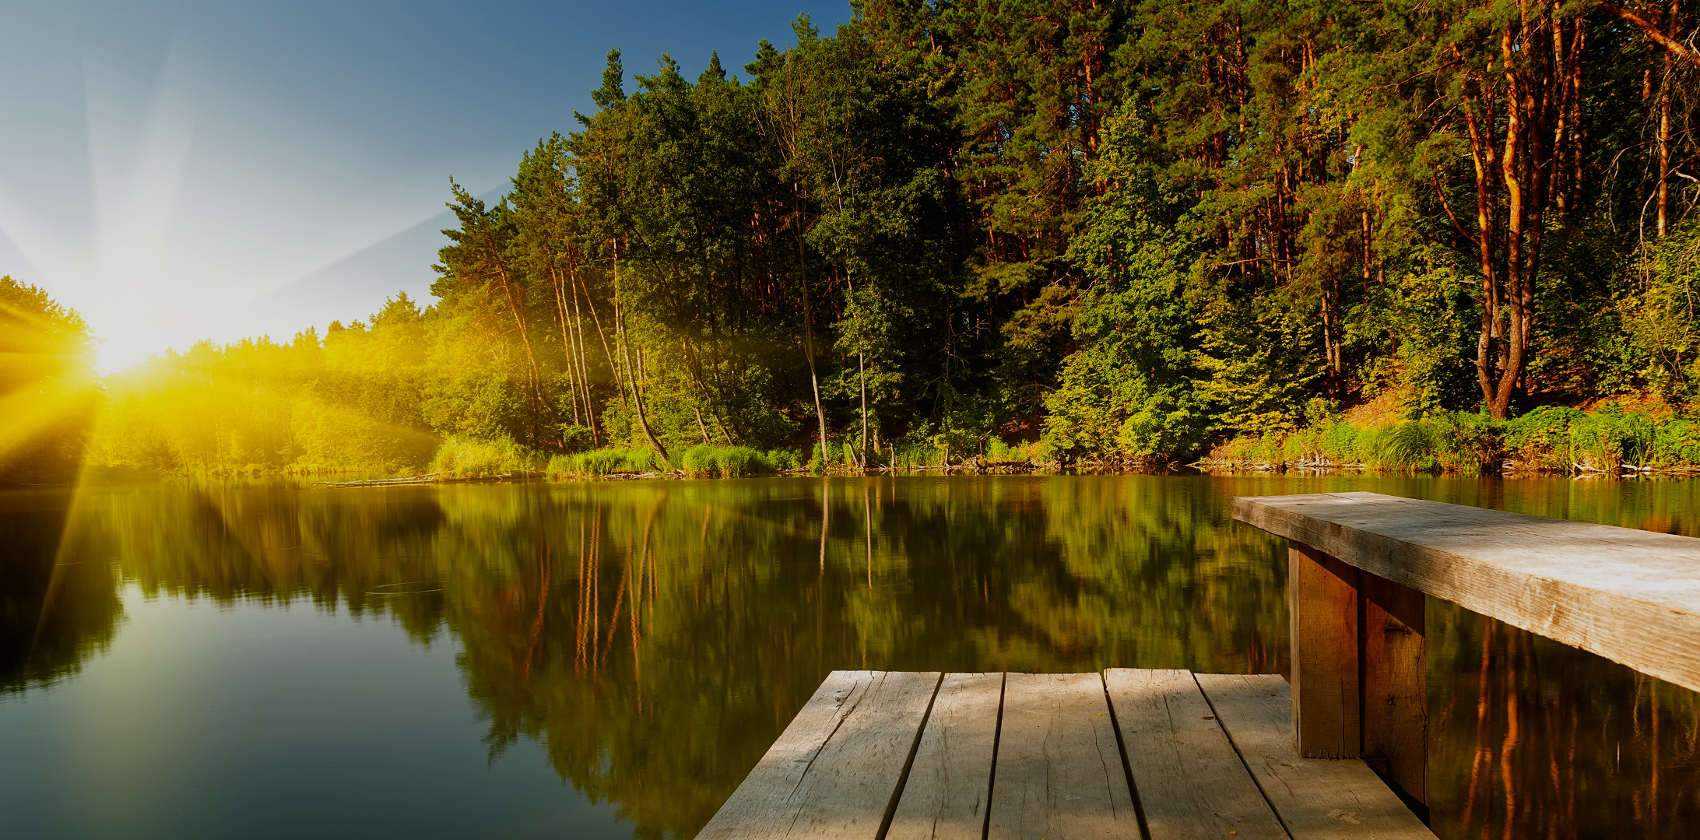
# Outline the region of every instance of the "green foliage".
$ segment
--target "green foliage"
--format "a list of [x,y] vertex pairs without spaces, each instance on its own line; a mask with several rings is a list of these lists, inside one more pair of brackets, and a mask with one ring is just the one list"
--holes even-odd
[[1650,450],[1654,434],[1653,422],[1648,415],[1637,412],[1624,412],[1616,406],[1608,406],[1597,411],[1580,414],[1572,420],[1569,430],[1570,456],[1576,463],[1598,470],[1615,471],[1623,464],[1641,464]]
[[1046,397],[1045,441],[1071,458],[1092,454],[1126,455],[1164,461],[1185,458],[1203,449],[1213,423],[1197,381],[1201,375],[1193,356],[1197,315],[1185,295],[1191,243],[1158,220],[1166,212],[1146,162],[1139,155],[1138,141],[1147,127],[1135,113],[1117,115],[1108,132],[1111,146],[1095,172],[1116,186],[1087,205],[1084,225],[1068,253],[1095,281],[1082,298],[1073,321],[1073,336],[1079,348],[1065,360],[1058,388]]
[[552,456],[548,461],[545,471],[552,478],[585,478],[621,474],[635,474],[653,472],[660,468],[657,456],[653,450],[630,448],[605,448],[585,452]]
[[443,442],[431,459],[429,470],[441,476],[461,478],[477,478],[524,474],[538,471],[543,467],[544,459],[540,454],[506,438],[482,439],[451,437]]
[[730,478],[772,473],[797,469],[798,459],[795,452],[788,450],[759,451],[752,448],[739,446],[721,446],[702,444],[685,449],[680,458],[680,468],[689,477]]
[[1504,438],[1506,447],[1520,467],[1537,471],[1557,471],[1570,469],[1570,427],[1584,413],[1572,408],[1545,406],[1510,419],[1506,424]]
[[1385,470],[1416,471],[1430,471],[1436,466],[1434,456],[1442,444],[1433,425],[1420,421],[1410,421],[1393,425],[1374,435],[1367,462],[1369,466]]
[[1600,389],[1606,393],[1644,390],[1673,404],[1694,406],[1700,395],[1695,386],[1700,382],[1700,314],[1695,307],[1694,290],[1700,286],[1700,217],[1683,223],[1670,236],[1641,250],[1629,263],[1616,286],[1619,290],[1599,344],[1588,349],[1589,355],[1605,362]]
[[1438,450],[1434,454],[1436,464],[1442,471],[1472,475],[1496,472],[1504,459],[1504,422],[1494,420],[1481,412],[1450,412],[1436,417],[1442,424]]
[[1607,406],[1591,413],[1563,407],[1544,407],[1502,422],[1478,412],[1443,412],[1372,429],[1330,419],[1289,433],[1235,437],[1212,450],[1211,460],[1224,466],[1305,467],[1354,467],[1397,472],[1441,472],[1470,475],[1496,472],[1504,462],[1519,471],[1569,473],[1578,465],[1584,469],[1616,473],[1622,464],[1657,469],[1700,469],[1700,420],[1679,416],[1658,419],[1646,413]]
[[1347,346],[1362,354],[1365,360],[1361,368],[1362,386],[1367,396],[1389,389],[1402,396],[1402,408],[1417,416],[1472,405],[1480,399],[1470,358],[1474,350],[1467,321],[1476,315],[1467,293],[1468,281],[1438,248],[1415,256],[1409,266],[1390,283],[1376,286],[1356,305],[1347,321],[1344,338]]
[[1700,420],[1679,417],[1670,419],[1655,426],[1644,457],[1643,465],[1657,467],[1700,466]]
[[0,405],[6,406],[0,421],[0,484],[61,482],[73,479],[80,464],[99,395],[92,369],[92,344],[87,326],[77,313],[58,304],[43,290],[0,275]]
[[[452,216],[427,306],[400,295],[369,319],[277,345],[265,340],[196,349],[111,389],[115,416],[92,446],[102,463],[194,471],[417,468],[442,439],[509,440],[587,473],[616,468],[589,451],[644,450],[657,467],[714,475],[749,468],[690,448],[807,449],[814,471],[929,464],[989,453],[1001,439],[1040,440],[1054,461],[1174,463],[1222,445],[1272,460],[1375,464],[1392,469],[1488,470],[1503,456],[1542,468],[1677,456],[1685,445],[1634,418],[1590,419],[1550,439],[1541,419],[1485,428],[1466,411],[1632,395],[1681,413],[1700,409],[1700,332],[1691,292],[1700,277],[1700,219],[1685,180],[1668,197],[1666,234],[1645,223],[1662,175],[1646,127],[1666,100],[1678,125],[1693,122],[1694,98],[1638,35],[1585,6],[1394,2],[1331,10],[1302,4],[1113,2],[1086,6],[858,2],[851,20],[828,35],[799,18],[788,50],[762,41],[740,78],[714,57],[693,76],[667,55],[630,86],[619,51],[611,51],[590,112],[524,150],[501,195],[476,195],[450,181]],[[1372,433],[1341,425],[1336,414],[1370,402],[1398,406],[1403,422]],[[1523,116],[1514,166],[1476,167],[1505,145],[1509,108]],[[1505,371],[1513,336],[1530,336],[1521,370]],[[1512,78],[1576,101],[1513,95]],[[1581,51],[1561,61],[1534,61],[1560,39]],[[1670,160],[1692,160],[1694,139],[1679,131]],[[1534,190],[1506,181],[1522,165]]]

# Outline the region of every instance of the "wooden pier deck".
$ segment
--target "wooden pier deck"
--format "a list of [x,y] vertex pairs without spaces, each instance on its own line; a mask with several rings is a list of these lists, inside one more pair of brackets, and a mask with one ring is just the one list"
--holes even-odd
[[971,674],[834,671],[701,834],[705,838],[1295,838],[1416,838],[1433,836],[1403,801],[1427,804],[1426,600],[1434,597],[1700,692],[1700,539],[1368,493],[1331,493],[1235,499],[1234,518],[1287,540],[1291,686],[1278,675],[1237,676],[1115,669],[1098,674]]
[[1211,675],[1179,670],[1112,669],[1099,674],[976,674],[857,671],[833,671],[698,837],[707,838],[1098,838],[1432,838],[1432,833],[1361,759],[1300,759],[1295,743],[1288,683],[1278,675]]

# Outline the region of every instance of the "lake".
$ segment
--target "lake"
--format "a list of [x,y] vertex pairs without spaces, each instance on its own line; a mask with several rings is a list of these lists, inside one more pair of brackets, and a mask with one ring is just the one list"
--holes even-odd
[[[692,837],[832,669],[1086,671],[1113,666],[1280,673],[1287,665],[1283,543],[1227,519],[1232,496],[1356,489],[1700,536],[1700,481],[1475,480],[1430,478],[1120,476],[821,479],[325,488],[283,483],[169,483],[0,494],[0,837]],[[1442,837],[1686,836],[1700,817],[1700,701],[1697,695],[1432,600],[1428,608],[1433,826]]]

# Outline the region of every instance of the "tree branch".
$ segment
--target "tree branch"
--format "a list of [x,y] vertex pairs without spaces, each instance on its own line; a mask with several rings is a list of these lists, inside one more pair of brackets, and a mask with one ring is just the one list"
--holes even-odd
[[1658,25],[1633,11],[1617,5],[1609,0],[1599,0],[1598,6],[1622,20],[1640,29],[1655,42],[1677,57],[1696,65],[1700,65],[1700,52],[1693,47],[1666,34]]

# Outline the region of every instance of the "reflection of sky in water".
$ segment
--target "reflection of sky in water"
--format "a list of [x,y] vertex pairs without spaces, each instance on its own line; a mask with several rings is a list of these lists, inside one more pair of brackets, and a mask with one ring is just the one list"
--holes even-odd
[[[470,485],[333,491],[285,485],[228,483],[86,488],[67,526],[63,493],[0,494],[0,543],[14,555],[0,570],[0,836],[688,837],[708,818],[830,669],[1089,671],[1109,665],[1279,672],[1286,661],[1285,557],[1279,541],[1227,521],[1231,496],[1364,489],[1693,535],[1700,531],[1700,481],[1604,482],[1267,476],[1238,479],[1131,477],[833,480],[785,479],[573,485]],[[1428,606],[1434,826],[1443,837],[1587,835],[1609,830],[1673,838],[1700,817],[1700,700],[1600,659],[1494,625],[1444,603]]]
[[99,664],[49,690],[0,697],[0,800],[6,837],[290,837],[346,835],[412,837],[626,837],[607,805],[591,805],[556,777],[537,743],[522,739],[487,766],[484,724],[464,690],[455,663],[459,646],[446,636],[422,647],[387,617],[329,616],[309,603],[263,606],[241,602],[229,606],[168,596],[149,599],[133,584],[121,592],[127,622]]

